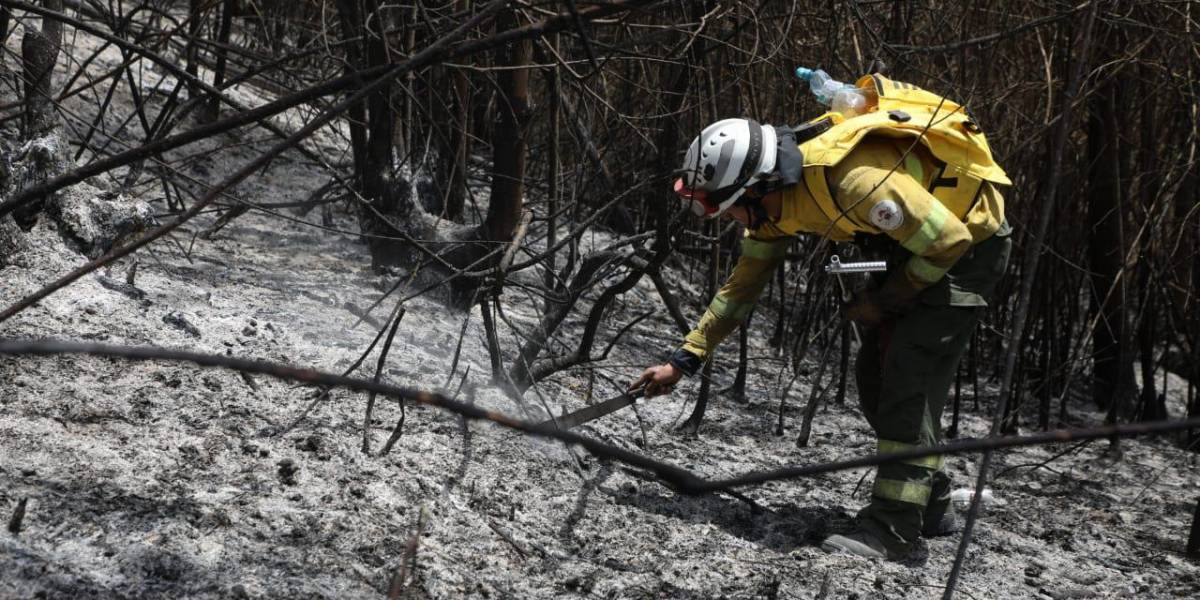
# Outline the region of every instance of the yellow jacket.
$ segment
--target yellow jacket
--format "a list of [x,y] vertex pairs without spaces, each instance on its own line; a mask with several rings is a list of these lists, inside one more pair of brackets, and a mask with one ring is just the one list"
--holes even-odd
[[[723,287],[719,290],[695,329],[687,335],[682,349],[705,361],[716,346],[745,319],[783,258],[793,235],[800,233],[822,234],[836,241],[850,241],[856,233],[885,234],[912,253],[902,271],[912,287],[920,290],[938,282],[969,248],[994,234],[1004,221],[1003,199],[991,180],[978,177],[970,168],[955,167],[935,154],[928,143],[917,143],[916,133],[904,135],[889,127],[886,135],[878,135],[882,127],[849,130],[853,121],[873,116],[868,114],[843,122],[813,140],[800,145],[806,164],[803,183],[782,189],[780,218],[747,232],[737,264]],[[994,171],[977,170],[1000,183],[1008,181],[997,165]],[[847,135],[858,141],[839,155],[830,148],[844,143]],[[828,164],[809,164],[810,159]]]

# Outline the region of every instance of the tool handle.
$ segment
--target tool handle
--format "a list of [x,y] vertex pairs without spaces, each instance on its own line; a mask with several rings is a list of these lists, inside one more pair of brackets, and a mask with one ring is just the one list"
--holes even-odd
[[840,257],[835,255],[830,258],[829,264],[825,266],[825,272],[832,274],[878,272],[887,271],[887,261],[869,261],[846,263],[841,262]]
[[[845,285],[840,273],[836,273],[836,278],[843,297],[843,302],[849,302],[852,297]],[[851,321],[850,326],[856,342],[861,346],[862,342],[861,333],[856,322]],[[833,258],[838,259],[835,255]]]

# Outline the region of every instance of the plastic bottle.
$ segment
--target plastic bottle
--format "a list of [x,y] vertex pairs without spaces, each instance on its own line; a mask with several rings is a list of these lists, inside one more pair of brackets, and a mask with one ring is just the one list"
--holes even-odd
[[830,106],[833,111],[841,113],[848,118],[862,114],[866,112],[867,104],[867,98],[858,88],[851,86],[846,86],[836,92]]
[[807,82],[817,101],[848,118],[856,116],[867,112],[869,101],[867,91],[860,89],[853,85],[843,83],[834,79],[821,69],[814,70],[799,66],[795,71],[797,77]]
[[806,82],[818,102],[827,106],[831,104],[833,97],[845,84],[832,79],[825,71],[819,69],[813,70],[803,67],[798,67],[795,71],[797,77]]

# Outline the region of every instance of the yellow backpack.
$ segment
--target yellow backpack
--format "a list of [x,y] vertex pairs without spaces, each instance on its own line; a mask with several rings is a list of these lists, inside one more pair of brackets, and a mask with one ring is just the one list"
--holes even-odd
[[[931,181],[929,190],[950,212],[963,219],[972,208],[984,181],[1000,185],[1011,185],[1011,181],[994,159],[985,136],[963,106],[953,101],[910,84],[890,80],[878,74],[861,77],[856,84],[861,89],[874,89],[878,99],[876,107],[871,112],[847,119],[837,112],[828,113],[809,123],[822,123],[823,132],[799,144],[804,166],[804,179],[821,210],[842,229],[852,235],[858,230],[848,219],[838,218],[841,210],[834,201],[825,176],[825,169],[838,163],[868,134],[905,138],[917,137],[939,163],[940,171]],[[919,170],[919,163],[913,156],[905,165],[911,173],[914,167]]]

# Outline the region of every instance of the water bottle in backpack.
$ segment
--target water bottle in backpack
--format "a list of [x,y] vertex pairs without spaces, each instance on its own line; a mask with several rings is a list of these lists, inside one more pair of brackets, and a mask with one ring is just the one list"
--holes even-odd
[[799,66],[795,71],[797,77],[807,82],[811,90],[818,102],[841,114],[848,119],[868,111],[873,95],[870,90],[866,90],[835,80],[825,72],[819,69],[814,70]]

